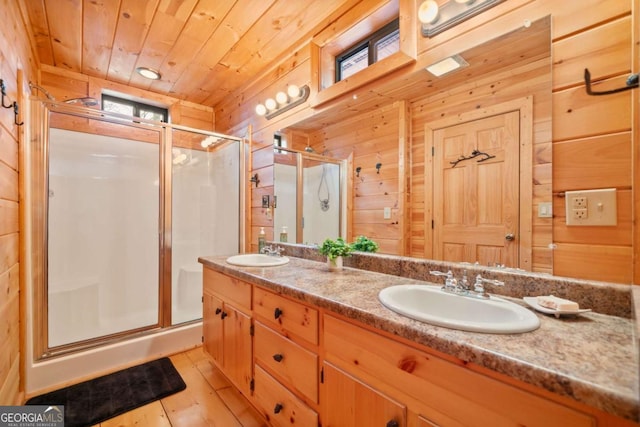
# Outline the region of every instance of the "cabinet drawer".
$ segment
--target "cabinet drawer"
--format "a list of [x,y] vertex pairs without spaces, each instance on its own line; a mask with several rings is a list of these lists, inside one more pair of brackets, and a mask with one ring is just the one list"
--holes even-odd
[[296,391],[307,397],[314,403],[318,403],[318,356],[277,333],[259,322],[255,322],[254,351],[257,362],[266,367],[288,388]]
[[229,302],[236,307],[248,312],[251,310],[251,284],[242,281],[238,279],[227,276],[205,267],[203,271],[203,275],[204,289],[222,298],[225,302]]
[[255,386],[254,397],[263,415],[271,425],[285,427],[298,426],[307,427],[318,426],[318,417],[317,413],[307,406],[298,398],[289,391],[261,368],[255,365]]
[[256,286],[254,289],[254,313],[262,318],[265,323],[275,330],[287,337],[292,336],[303,339],[314,345],[318,345],[318,312],[314,309],[280,296]]
[[365,381],[374,381],[378,384],[385,384],[385,389],[395,390],[394,395],[397,400],[415,402],[415,411],[420,412],[432,422],[443,426],[458,424],[467,426],[508,425],[519,425],[547,427],[591,427],[595,425],[592,417],[568,407],[525,391],[403,344],[347,322],[325,315],[324,322],[325,358]]

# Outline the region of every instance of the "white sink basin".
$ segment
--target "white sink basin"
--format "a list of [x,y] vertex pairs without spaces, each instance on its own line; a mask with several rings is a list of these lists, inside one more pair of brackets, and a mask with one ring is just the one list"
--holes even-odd
[[382,304],[395,312],[420,321],[439,326],[466,331],[501,334],[529,332],[538,328],[540,324],[538,317],[529,309],[509,301],[493,296],[487,300],[462,296],[444,292],[438,286],[422,285],[398,285],[383,289],[379,294],[379,298]]
[[232,256],[226,259],[226,262],[232,265],[254,267],[260,267],[277,266],[286,264],[289,262],[289,258],[284,256],[271,256],[264,254],[241,254]]

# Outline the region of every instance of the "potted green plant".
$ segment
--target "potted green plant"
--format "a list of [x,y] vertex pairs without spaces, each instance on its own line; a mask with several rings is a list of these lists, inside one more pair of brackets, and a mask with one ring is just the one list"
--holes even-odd
[[353,250],[351,246],[340,237],[334,239],[326,239],[318,249],[320,254],[327,256],[327,263],[330,270],[342,269],[343,257],[350,256]]
[[354,242],[351,246],[354,251],[366,252],[375,253],[379,249],[379,245],[374,241],[370,239],[365,236],[358,236]]

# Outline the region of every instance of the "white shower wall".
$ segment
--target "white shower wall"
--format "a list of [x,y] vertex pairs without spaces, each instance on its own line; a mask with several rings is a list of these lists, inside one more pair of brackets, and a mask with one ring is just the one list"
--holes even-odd
[[[329,163],[303,168],[303,244],[320,244],[327,238],[334,239],[340,235],[340,205],[341,197],[339,189],[340,178],[338,165]],[[320,199],[329,199],[329,206],[326,211],[322,211]],[[325,172],[323,182],[323,167]]]
[[287,238],[288,242],[297,243],[297,231],[296,227],[297,221],[297,195],[296,191],[297,173],[297,169],[295,165],[283,164],[274,164],[274,193],[277,197],[277,204],[274,213],[274,240],[278,241],[283,226],[287,226]]

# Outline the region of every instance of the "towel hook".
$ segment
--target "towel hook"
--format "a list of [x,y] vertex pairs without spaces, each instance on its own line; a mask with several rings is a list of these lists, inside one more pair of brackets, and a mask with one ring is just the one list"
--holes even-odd
[[585,67],[584,73],[584,77],[587,95],[596,96],[607,95],[621,92],[633,89],[638,88],[639,84],[639,75],[638,73],[630,75],[627,79],[626,86],[610,90],[604,91],[593,91],[591,87],[591,75],[588,69]]

